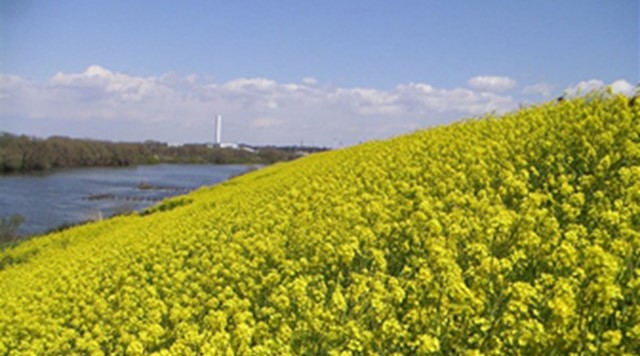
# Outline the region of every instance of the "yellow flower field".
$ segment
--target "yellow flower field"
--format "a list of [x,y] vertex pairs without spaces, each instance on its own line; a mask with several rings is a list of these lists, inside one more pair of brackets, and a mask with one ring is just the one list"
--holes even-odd
[[489,116],[425,130],[386,141],[377,141],[275,165],[166,202],[144,213],[115,218],[34,239],[0,252],[0,354],[19,355],[113,354],[199,355],[306,355],[435,354],[480,355],[640,354],[640,103],[632,105],[627,97],[601,94],[530,107],[499,117]]

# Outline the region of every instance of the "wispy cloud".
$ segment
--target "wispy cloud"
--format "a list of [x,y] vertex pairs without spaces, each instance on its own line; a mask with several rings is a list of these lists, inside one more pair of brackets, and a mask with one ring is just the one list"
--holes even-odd
[[281,120],[273,118],[267,117],[259,117],[252,121],[251,126],[251,127],[258,128],[265,128],[282,125],[284,122]]
[[[517,107],[512,97],[496,93],[516,84],[509,79],[501,80],[472,79],[477,90],[465,88],[437,88],[425,83],[405,83],[388,90],[361,87],[343,88],[324,85],[313,78],[305,78],[297,83],[282,83],[266,78],[240,78],[224,83],[204,82],[195,75],[181,76],[171,72],[160,76],[143,77],[111,71],[95,64],[80,73],[57,73],[44,83],[36,83],[14,75],[0,75],[0,118],[9,117],[23,121],[22,125],[37,125],[48,120],[56,120],[68,124],[71,131],[74,125],[89,125],[93,122],[117,122],[121,131],[133,130],[126,125],[148,128],[140,136],[175,141],[196,141],[209,139],[213,115],[220,112],[225,118],[225,135],[227,140],[262,143],[319,142],[331,144],[335,141],[350,143],[402,133],[409,129],[438,124],[467,115],[475,115],[490,111],[502,112]],[[168,134],[154,135],[154,122],[158,126],[173,127],[169,137],[155,137]]]
[[477,90],[493,92],[502,92],[506,91],[515,87],[517,83],[514,79],[504,76],[477,76],[472,78],[468,81],[468,85],[472,88]]
[[554,87],[552,84],[544,82],[540,82],[535,84],[524,87],[522,91],[524,94],[531,95],[541,95],[545,97],[547,97],[551,95],[551,91],[552,91]]

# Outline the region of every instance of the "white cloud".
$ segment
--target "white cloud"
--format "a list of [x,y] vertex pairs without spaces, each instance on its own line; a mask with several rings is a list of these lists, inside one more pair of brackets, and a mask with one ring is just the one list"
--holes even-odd
[[510,97],[491,92],[462,88],[437,88],[425,83],[403,83],[390,90],[368,88],[342,88],[319,85],[315,79],[307,78],[298,83],[282,83],[266,78],[240,78],[224,83],[206,82],[194,75],[182,77],[172,72],[156,77],[144,77],[115,72],[99,66],[92,66],[80,73],[57,73],[45,83],[32,82],[14,75],[0,75],[0,126],[5,116],[22,125],[34,127],[57,120],[64,124],[65,134],[73,136],[77,127],[87,127],[86,131],[114,123],[113,129],[130,139],[151,138],[173,142],[211,141],[214,114],[221,113],[224,118],[223,138],[229,141],[259,143],[296,143],[303,139],[306,143],[329,144],[336,142],[351,143],[403,133],[415,128],[424,127],[490,111],[502,112],[516,107],[516,102]]
[[354,114],[363,116],[374,115],[392,115],[401,113],[409,107],[403,107],[399,101],[399,97],[397,93],[393,91],[385,91],[368,88],[351,88],[347,89],[337,89],[330,97]]
[[463,88],[445,89],[437,89],[427,84],[419,83],[400,84],[396,90],[400,99],[409,110],[417,111],[421,113],[436,112],[457,112],[467,114],[479,114],[492,111],[503,112],[515,107],[515,103],[510,96],[502,96],[497,94],[486,92],[479,92]]
[[600,91],[604,90],[607,86],[611,87],[612,92],[616,94],[633,95],[635,91],[635,87],[630,83],[625,80],[617,80],[608,85],[601,80],[595,79],[590,80],[582,81],[573,86],[569,87],[564,91],[565,95],[572,96],[582,95],[588,93],[592,91]]
[[99,66],[94,65],[89,67],[84,73],[74,74],[56,73],[49,81],[49,86],[56,88],[69,89],[73,90],[82,89],[102,94],[99,99],[106,99],[114,96],[118,96],[126,100],[139,101],[147,97],[160,95],[164,88],[159,84],[157,79],[153,77],[148,78],[134,77],[124,74],[112,72]]
[[572,96],[584,94],[591,91],[601,89],[605,87],[605,83],[600,80],[592,79],[590,80],[582,81],[573,86],[568,88],[564,91],[566,95]]
[[275,81],[263,78],[240,78],[227,83],[224,86],[226,90],[237,92],[262,91],[268,91],[277,87],[277,83]]
[[624,80],[616,80],[618,81],[614,81],[611,85],[612,91],[615,93],[620,93],[626,95],[633,95],[635,92],[635,87],[630,83]]
[[492,92],[503,92],[511,89],[516,86],[516,81],[508,77],[504,76],[477,76],[469,79],[468,84],[471,88],[478,90]]
[[554,86],[548,83],[544,82],[542,82],[531,85],[525,87],[522,92],[525,94],[532,95],[541,95],[545,97],[547,97],[551,95],[551,91],[553,90]]

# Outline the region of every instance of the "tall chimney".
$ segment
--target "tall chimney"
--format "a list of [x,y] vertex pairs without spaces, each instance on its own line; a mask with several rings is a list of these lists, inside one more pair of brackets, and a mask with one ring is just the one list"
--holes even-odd
[[217,115],[216,117],[215,126],[216,131],[215,140],[215,144],[217,145],[221,145],[221,133],[222,117],[221,115]]

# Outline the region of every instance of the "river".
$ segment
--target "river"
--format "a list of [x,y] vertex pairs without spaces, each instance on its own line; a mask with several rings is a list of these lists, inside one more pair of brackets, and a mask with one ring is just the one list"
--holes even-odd
[[18,213],[26,219],[19,229],[19,233],[23,235],[39,234],[64,225],[76,224],[84,221],[111,216],[115,214],[144,209],[159,202],[162,198],[182,194],[201,186],[216,184],[248,170],[251,166],[239,165],[205,165],[160,164],[113,168],[109,167],[68,169],[35,175],[20,175],[0,176],[0,217],[7,217]]

